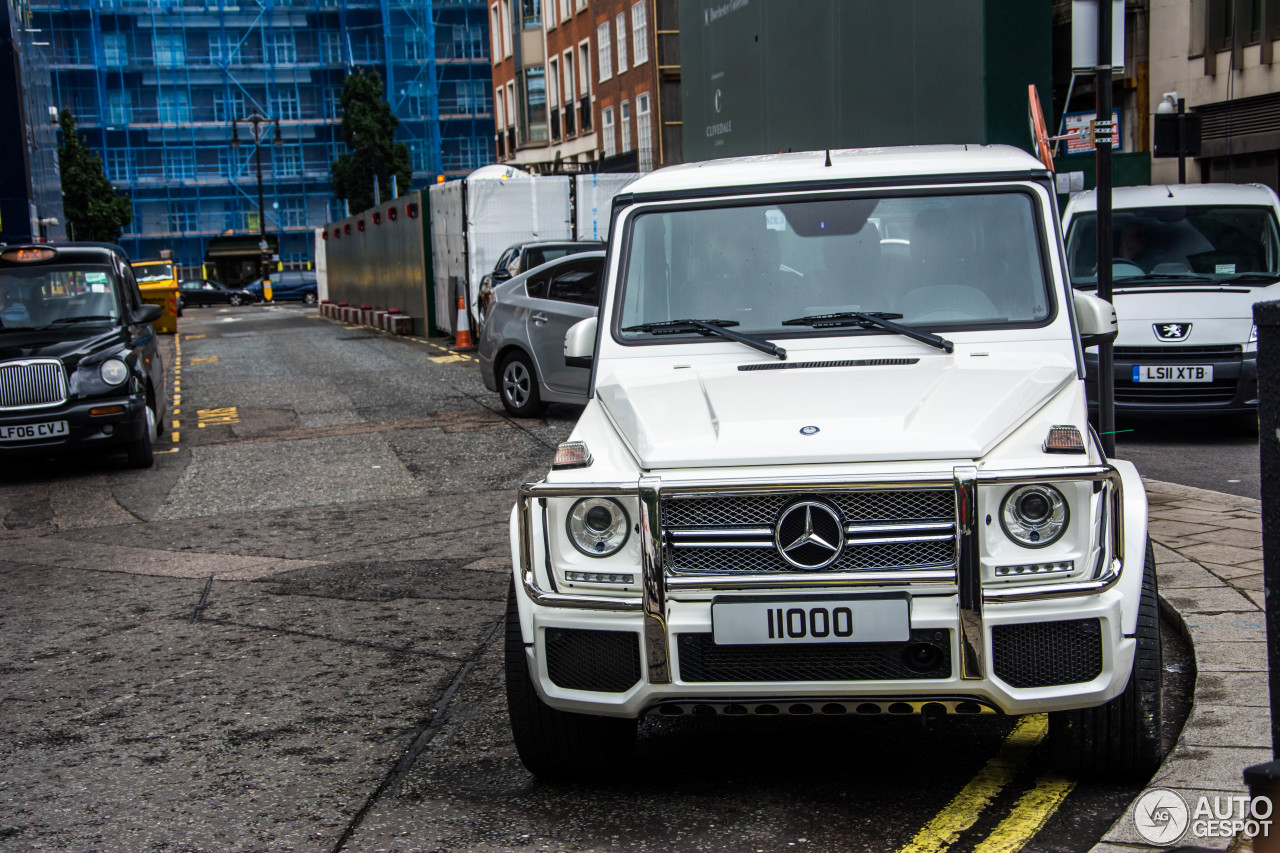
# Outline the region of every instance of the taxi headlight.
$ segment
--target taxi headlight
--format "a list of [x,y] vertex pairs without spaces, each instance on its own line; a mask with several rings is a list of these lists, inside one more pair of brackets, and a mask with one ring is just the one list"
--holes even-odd
[[1069,522],[1069,508],[1063,494],[1052,486],[1037,484],[1015,488],[1006,495],[1001,506],[1000,517],[1002,528],[1009,537],[1023,546],[1034,548],[1044,547],[1058,540],[1064,534]]
[[109,385],[116,386],[125,382],[129,377],[129,370],[126,364],[118,358],[111,358],[104,361],[99,368],[99,374],[103,381]]
[[618,502],[608,498],[593,497],[580,500],[574,504],[568,515],[566,525],[570,540],[579,551],[591,557],[606,557],[618,552],[628,539],[630,523],[626,511]]

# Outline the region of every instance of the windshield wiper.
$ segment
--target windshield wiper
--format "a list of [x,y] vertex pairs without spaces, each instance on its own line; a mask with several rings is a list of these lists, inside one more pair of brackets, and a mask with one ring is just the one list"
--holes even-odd
[[782,325],[803,325],[815,328],[825,328],[855,326],[866,328],[876,327],[888,330],[940,349],[947,353],[953,353],[954,343],[937,335],[892,322],[893,319],[899,319],[904,315],[887,312],[841,312],[828,314],[812,315],[783,321]]
[[59,318],[44,326],[39,329],[48,329],[63,324],[67,324],[88,321],[114,321],[116,318],[110,315],[86,315],[82,316]]
[[1212,283],[1219,285],[1245,283],[1268,284],[1274,283],[1280,280],[1280,273],[1254,273],[1244,273],[1227,277],[1228,278],[1218,279]]
[[711,334],[744,344],[755,349],[783,360],[787,357],[786,350],[762,339],[728,330],[724,327],[740,325],[737,321],[712,319],[703,320],[697,319],[680,319],[676,320],[641,324],[620,329],[624,332],[644,332],[656,335],[685,333],[692,331],[704,334]]

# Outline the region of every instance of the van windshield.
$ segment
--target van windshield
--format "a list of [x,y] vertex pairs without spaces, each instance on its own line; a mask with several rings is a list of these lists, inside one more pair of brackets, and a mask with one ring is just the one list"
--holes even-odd
[[[679,319],[725,320],[739,332],[797,335],[830,334],[830,329],[799,328],[783,320],[826,313],[859,312],[899,315],[899,323],[916,326],[989,326],[1034,324],[1048,319],[1052,309],[1044,271],[1043,244],[1032,197],[1022,192],[872,196],[641,212],[630,219],[619,331],[622,340],[645,340],[672,330],[643,331],[637,327]],[[841,333],[887,334],[884,329],[843,327]]]
[[78,324],[115,322],[120,316],[120,309],[109,268],[42,266],[32,268],[0,268],[0,331],[22,329],[73,327]]
[[[1113,211],[1113,252],[1112,277],[1117,286],[1165,285],[1178,280],[1217,282],[1229,279],[1246,284],[1265,285],[1280,277],[1280,246],[1275,215],[1269,206],[1178,206],[1119,209]],[[1086,213],[1072,219],[1067,237],[1068,264],[1073,284],[1080,287],[1097,287],[1097,214]]]

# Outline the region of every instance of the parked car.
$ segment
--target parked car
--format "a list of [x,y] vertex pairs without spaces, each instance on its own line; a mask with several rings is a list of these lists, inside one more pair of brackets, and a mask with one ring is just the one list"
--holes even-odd
[[[301,301],[307,304],[314,304],[318,302],[318,286],[315,272],[307,270],[284,270],[269,275],[272,289],[272,301]],[[258,301],[263,301],[263,279],[259,277],[247,285],[244,289],[252,294]]]
[[257,302],[261,299],[250,291],[242,288],[234,288],[213,280],[205,279],[195,279],[181,282],[179,286],[179,298],[182,306],[195,306],[228,305],[235,306]]
[[68,242],[0,248],[0,459],[48,456],[74,450],[126,450],[131,467],[146,468],[153,464],[153,441],[158,435],[165,411],[165,372],[152,323],[161,317],[161,306],[145,303],[125,252],[111,245]]
[[478,354],[483,380],[488,389],[498,392],[505,408],[516,417],[535,417],[541,413],[547,402],[585,403],[590,367],[566,365],[563,354],[564,338],[569,328],[581,320],[597,314],[605,253],[600,250],[564,255],[494,287],[489,318],[479,336]]
[[[1245,413],[1250,419],[1258,406],[1256,329],[1251,318],[1253,303],[1280,297],[1280,198],[1264,185],[1197,184],[1114,188],[1113,193],[1113,300],[1119,320],[1119,335],[1115,343],[1115,405],[1118,413]],[[1090,191],[1073,198],[1062,215],[1072,285],[1083,290],[1097,289],[1096,194]],[[1091,405],[1096,406],[1097,351],[1086,353]]]
[[[593,363],[583,413],[543,475],[522,485],[510,517],[512,566],[504,656],[509,717],[519,758],[537,775],[581,782],[601,773],[626,774],[640,717],[907,714],[1048,715],[1046,753],[1064,774],[1148,779],[1164,756],[1157,581],[1142,481],[1132,463],[1105,457],[1088,421],[1081,348],[1116,335],[1112,305],[1065,282],[1053,176],[1036,158],[1006,145],[933,145],[740,157],[661,169],[638,179],[615,204],[599,310],[564,335],[563,360]],[[910,253],[883,257],[881,223],[902,223]]]
[[478,290],[478,300],[476,314],[480,329],[486,324],[493,289],[499,284],[554,259],[577,253],[603,250],[603,241],[525,241],[510,246],[502,252],[493,270],[482,278]]

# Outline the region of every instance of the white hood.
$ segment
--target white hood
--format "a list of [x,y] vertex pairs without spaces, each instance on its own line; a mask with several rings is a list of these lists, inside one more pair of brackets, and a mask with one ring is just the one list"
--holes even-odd
[[[1056,355],[998,355],[986,357],[952,356],[925,357],[911,365],[864,366],[738,371],[734,365],[710,365],[654,372],[623,364],[597,377],[597,398],[644,469],[683,467],[981,458],[1075,378],[1075,365]],[[804,427],[818,427],[811,435],[800,432]]]
[[1116,343],[1123,346],[1168,344],[1156,336],[1156,326],[1191,323],[1190,333],[1176,345],[1224,345],[1244,343],[1252,326],[1252,305],[1258,301],[1280,299],[1280,285],[1265,287],[1233,287],[1221,288],[1201,286],[1152,286],[1124,288],[1122,279],[1115,283],[1113,301],[1119,322],[1119,334]]

